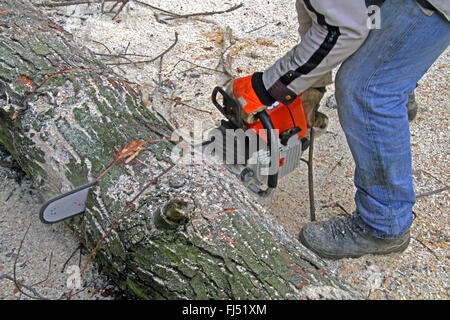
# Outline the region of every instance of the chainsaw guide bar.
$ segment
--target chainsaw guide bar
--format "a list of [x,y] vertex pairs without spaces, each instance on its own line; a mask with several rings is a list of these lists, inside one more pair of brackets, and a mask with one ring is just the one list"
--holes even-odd
[[51,224],[65,220],[72,217],[80,214],[84,212],[86,208],[86,201],[90,188],[95,185],[98,181],[93,181],[70,191],[50,199],[41,207],[40,211],[39,216],[42,222],[46,224]]

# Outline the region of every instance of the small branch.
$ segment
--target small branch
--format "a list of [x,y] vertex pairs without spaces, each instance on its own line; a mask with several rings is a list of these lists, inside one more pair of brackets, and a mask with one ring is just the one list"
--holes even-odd
[[428,196],[439,193],[446,191],[450,189],[450,186],[445,186],[445,187],[428,192],[423,193],[416,196],[416,198],[419,198]]
[[31,86],[33,90],[24,97],[22,103],[21,101],[22,106],[25,106],[27,101],[33,97],[37,91],[41,88],[53,78],[56,76],[66,72],[70,72],[74,71],[79,70],[87,71],[92,69],[82,67],[74,67],[70,68],[65,68],[55,72],[50,75],[39,85],[35,86],[28,84],[28,82],[32,81],[32,80],[26,77],[19,77],[18,81],[25,85]]
[[[168,73],[170,74],[176,67],[180,62],[185,62],[190,64],[198,68],[199,68],[210,71],[220,73],[227,75],[227,73],[223,71],[216,69],[211,68],[199,65],[190,61],[184,59],[180,59],[174,66],[172,70]],[[190,71],[192,69],[191,67]],[[188,70],[184,71],[187,72],[187,71]]]
[[[28,286],[24,284],[18,282],[17,277],[17,264],[23,244],[31,226],[31,221],[25,232],[23,237],[22,237],[14,263],[13,268],[13,278],[11,278],[7,276],[2,276],[5,278],[13,281],[17,289],[23,294],[28,297],[32,299],[43,300],[49,300],[49,298],[44,297],[39,294],[32,286]],[[35,295],[33,296],[23,291],[22,288],[25,288],[30,291]]]
[[314,191],[313,178],[313,162],[314,140],[314,128],[311,128],[310,133],[309,157],[307,164],[308,164],[308,188],[309,192],[310,208],[310,218],[311,222],[316,220],[315,209]]
[[175,32],[175,39],[173,43],[167,49],[157,56],[149,60],[145,60],[132,62],[111,63],[105,63],[108,65],[112,65],[116,66],[121,65],[138,64],[143,63],[151,63],[157,60],[163,56],[167,53],[177,44],[178,40],[178,34],[179,33]]
[[228,13],[238,9],[242,7],[243,5],[242,3],[238,5],[236,5],[228,9],[220,11],[215,11],[207,12],[195,13],[191,14],[179,15],[172,17],[166,19],[166,20],[170,20],[179,19],[196,17],[201,16],[206,16],[219,14]]
[[[233,46],[232,37],[232,30],[231,28],[227,26],[226,29],[223,39],[222,44],[221,56],[219,60],[218,64],[216,68],[217,69],[221,68],[224,74],[228,76],[230,78],[234,78],[231,74],[227,69],[225,65],[226,62],[228,62],[230,69],[232,64],[231,60],[231,56],[229,54],[226,59],[225,57],[225,53],[229,50],[228,49]],[[228,41],[230,45],[226,46],[226,44]]]
[[124,161],[125,164],[127,164],[133,160],[141,151],[147,148],[143,146],[149,142],[161,141],[158,139],[149,139],[139,142],[133,140],[121,150],[118,150],[118,155],[114,155],[114,159],[108,167],[97,176],[96,180],[98,180],[111,170],[118,162]]
[[[76,5],[85,4],[96,4],[101,2],[99,1],[93,1],[85,0],[81,0],[80,1],[76,1],[56,2],[47,2],[36,4],[34,5],[37,7],[50,7],[48,8],[60,7]],[[102,3],[107,2],[116,2],[119,0],[102,0]]]
[[419,170],[413,170],[413,174],[414,176],[417,172],[421,172],[424,173],[434,179],[441,184],[445,185],[444,184],[440,179],[439,179],[432,174],[427,171],[422,169],[417,169]]
[[268,25],[268,23],[266,23],[256,28],[246,32],[247,33],[251,33],[261,29]]
[[351,215],[342,205],[337,202],[334,203],[326,205],[324,205],[320,208],[332,208],[337,207],[342,210],[345,214],[350,215]]
[[148,7],[154,10],[156,10],[168,15],[173,16],[179,16],[178,14],[162,9],[151,5],[141,1],[137,0],[132,0],[136,3],[142,5],[146,7]]
[[165,19],[168,20],[183,19],[202,16],[207,16],[219,14],[228,13],[238,9],[242,7],[243,3],[236,5],[225,10],[217,11],[204,12],[188,14],[179,14],[175,13],[159,8],[138,0],[132,0],[136,3],[150,8],[157,11],[161,12],[169,17]]
[[212,112],[208,110],[199,109],[189,105],[181,101],[181,99],[176,99],[164,98],[165,100],[170,101],[175,103],[175,107],[177,105],[182,105],[197,111],[207,113],[211,115],[212,115]]
[[42,280],[31,285],[30,287],[32,287],[40,284],[48,280],[51,272],[51,266],[53,255],[53,250],[50,255],[48,267],[47,276]]
[[424,247],[439,261],[441,261],[435,252],[424,243],[420,240],[414,237],[410,237],[413,239],[418,242]]
[[[99,44],[107,50],[110,55],[112,55],[112,53],[110,49],[104,44],[98,41],[91,39],[89,40],[97,44]],[[96,53],[95,53],[93,54],[100,55]]]
[[342,161],[344,158],[344,156],[341,156],[341,158],[339,160],[333,167],[330,171],[329,174],[330,174],[338,167],[336,166],[340,166],[342,162]]
[[[42,296],[36,291],[37,290],[31,287],[33,286],[29,286],[24,284],[19,283],[18,285],[22,288],[24,288],[28,290],[34,294],[36,296],[32,296],[27,294],[20,289],[19,290],[21,293],[33,299],[38,300],[49,300],[51,299]],[[6,275],[0,275],[0,279],[6,279],[11,281],[15,283],[16,285],[15,279],[10,276],[5,274]]]
[[[117,12],[112,18],[113,21],[117,16],[118,16],[129,1],[130,0],[122,0],[122,4],[118,11]],[[112,12],[113,8],[121,1],[117,1],[116,3],[111,10]]]
[[65,272],[64,271],[67,265],[72,258],[76,253],[77,252],[80,250],[81,252],[82,244],[80,244],[72,253],[63,265],[61,272]]

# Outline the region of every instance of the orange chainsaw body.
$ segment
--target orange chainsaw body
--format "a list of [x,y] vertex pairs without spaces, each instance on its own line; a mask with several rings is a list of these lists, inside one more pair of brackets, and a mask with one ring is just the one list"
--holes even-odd
[[[299,140],[307,135],[307,124],[306,115],[304,109],[303,103],[301,99],[301,95],[299,95],[295,101],[288,106],[287,106],[280,102],[276,107],[266,109],[266,113],[267,112],[272,122],[274,127],[277,131],[278,137],[282,133],[297,127],[301,130],[297,133]],[[267,138],[261,121],[258,121],[253,124],[249,125],[249,128],[253,130],[263,139],[267,142]]]
[[[242,108],[237,101],[222,88],[215,87],[212,94],[212,101],[215,106],[228,120],[222,120],[219,130],[223,133],[227,130],[251,129],[260,139],[257,150],[253,151],[248,146],[248,142],[239,148],[239,143],[224,147],[222,142],[218,146],[218,150],[225,150],[225,153],[244,155],[245,163],[239,164],[238,161],[232,165],[240,166],[238,174],[244,184],[260,196],[266,196],[277,187],[278,179],[290,173],[298,166],[302,153],[309,145],[306,115],[300,94],[289,106],[279,102],[272,105],[257,114],[258,121],[252,124],[245,123],[242,118]],[[223,106],[216,100],[219,92],[223,98]],[[276,169],[269,172],[267,168],[274,169]],[[274,159],[273,154],[280,158]],[[225,154],[221,151],[222,159]],[[260,142],[267,144],[261,146]]]

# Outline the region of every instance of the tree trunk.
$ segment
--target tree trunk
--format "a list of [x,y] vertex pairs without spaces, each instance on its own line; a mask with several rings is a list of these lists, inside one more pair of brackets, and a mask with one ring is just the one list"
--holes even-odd
[[[136,88],[116,75],[93,56],[87,49],[79,47],[68,33],[53,23],[25,0],[5,0],[0,2],[0,141],[10,152],[46,198],[69,190],[103,174],[89,195],[85,214],[70,221],[90,249],[102,242],[96,253],[96,259],[112,279],[132,297],[151,299],[245,299],[354,298],[355,294],[346,284],[326,271],[324,264],[273,221],[253,196],[249,194],[234,176],[211,162],[200,165],[173,165],[169,157],[174,144],[165,139],[171,132],[170,127],[144,104]],[[124,163],[125,158],[117,160],[131,141],[146,142],[135,158]]]

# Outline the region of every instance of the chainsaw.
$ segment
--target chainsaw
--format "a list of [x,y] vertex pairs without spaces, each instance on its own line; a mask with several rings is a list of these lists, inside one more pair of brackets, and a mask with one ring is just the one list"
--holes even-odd
[[[302,154],[309,146],[306,116],[300,95],[294,102],[288,106],[280,102],[276,102],[265,110],[257,114],[257,121],[252,124],[244,123],[241,114],[241,107],[222,87],[215,87],[212,93],[212,102],[227,120],[221,120],[221,125],[209,133],[210,139],[203,146],[213,145],[215,155],[222,159],[231,172],[238,176],[244,185],[249,189],[260,196],[267,196],[277,187],[278,181],[296,169],[300,162]],[[222,103],[218,102],[220,94]]]
[[[215,156],[219,156],[233,174],[237,175],[246,187],[260,196],[268,196],[277,186],[278,180],[284,177],[294,170],[299,164],[302,153],[309,147],[309,140],[307,136],[307,123],[304,109],[300,96],[289,106],[277,102],[258,114],[258,121],[252,124],[245,123],[242,118],[240,105],[221,87],[215,87],[212,93],[212,101],[216,108],[225,116],[226,120],[222,120],[220,126],[210,132],[210,139],[202,143],[202,153],[213,147]],[[67,219],[84,212],[86,208],[86,201],[90,188],[97,184],[96,180],[48,200],[42,205],[39,216],[43,223],[51,224]],[[218,100],[219,93],[222,97],[222,105]]]

